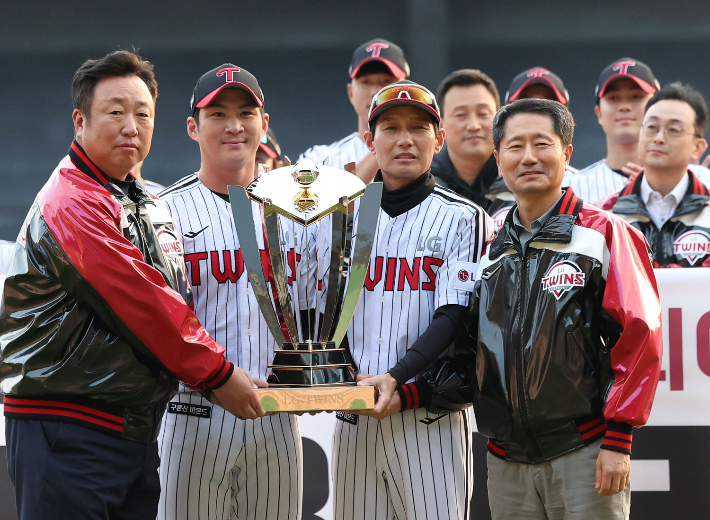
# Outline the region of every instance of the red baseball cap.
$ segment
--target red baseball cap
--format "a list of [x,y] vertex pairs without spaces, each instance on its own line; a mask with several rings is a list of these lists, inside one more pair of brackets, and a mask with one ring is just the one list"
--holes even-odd
[[195,86],[190,102],[191,110],[193,115],[198,108],[203,108],[209,105],[215,97],[225,88],[236,88],[241,89],[249,93],[259,107],[264,107],[264,96],[256,78],[249,72],[245,69],[236,66],[230,63],[225,63],[202,75],[198,80]]
[[597,101],[604,95],[609,85],[614,81],[620,78],[628,78],[632,80],[645,92],[651,94],[655,94],[660,88],[660,83],[655,77],[649,66],[642,62],[631,58],[626,57],[618,60],[607,66],[602,72],[596,85],[595,94]]
[[569,104],[569,94],[560,77],[548,70],[542,67],[533,67],[522,72],[513,79],[505,97],[505,104],[517,100],[524,90],[528,87],[535,84],[542,84],[550,88],[556,96],[556,100],[565,105]]
[[410,68],[403,51],[399,46],[389,41],[381,39],[377,39],[366,42],[354,51],[349,70],[349,75],[351,79],[356,77],[364,64],[374,61],[378,61],[384,64],[395,77],[399,80],[407,78],[410,73]]

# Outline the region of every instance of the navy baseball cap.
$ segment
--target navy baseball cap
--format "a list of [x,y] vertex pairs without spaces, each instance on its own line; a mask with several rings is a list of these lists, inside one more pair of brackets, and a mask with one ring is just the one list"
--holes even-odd
[[281,159],[281,148],[275,137],[275,136],[271,128],[268,128],[267,132],[260,141],[260,149],[266,153],[270,158],[275,159]]
[[540,84],[544,85],[550,88],[554,94],[557,101],[565,105],[569,104],[569,94],[560,77],[548,70],[542,67],[534,67],[524,71],[516,76],[512,81],[505,96],[505,105],[518,99],[524,90],[531,85]]
[[225,63],[202,75],[198,80],[195,86],[190,102],[190,107],[193,115],[198,108],[203,108],[209,105],[215,97],[225,88],[236,88],[241,89],[249,93],[259,107],[264,107],[264,96],[256,78],[245,69],[236,66],[230,63]]
[[407,78],[410,73],[410,68],[403,51],[399,46],[389,41],[382,39],[377,39],[366,42],[354,51],[349,70],[349,75],[351,79],[356,78],[362,67],[367,63],[378,61],[385,65],[393,75],[399,80]]
[[616,61],[606,67],[602,72],[596,85],[595,94],[597,101],[604,95],[609,85],[614,81],[620,78],[628,78],[632,80],[645,92],[649,94],[655,94],[660,88],[660,83],[655,77],[650,67],[644,63],[634,59],[626,57]]
[[433,93],[421,85],[408,80],[401,80],[381,89],[373,98],[368,116],[368,123],[372,123],[375,118],[388,109],[396,106],[407,105],[423,109],[431,115],[437,123],[440,122],[440,110]]

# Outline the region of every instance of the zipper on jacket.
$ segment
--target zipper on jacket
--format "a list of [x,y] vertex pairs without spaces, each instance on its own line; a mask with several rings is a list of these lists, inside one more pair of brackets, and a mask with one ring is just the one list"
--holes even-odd
[[520,285],[520,296],[518,308],[519,310],[519,324],[517,332],[517,347],[516,351],[518,368],[517,373],[518,396],[521,424],[532,445],[537,461],[542,460],[543,456],[542,452],[529,421],[525,387],[524,368],[524,352],[523,329],[525,321],[524,317],[527,310],[526,299],[526,295],[528,279],[528,247],[525,252],[521,253],[522,267],[522,279]]

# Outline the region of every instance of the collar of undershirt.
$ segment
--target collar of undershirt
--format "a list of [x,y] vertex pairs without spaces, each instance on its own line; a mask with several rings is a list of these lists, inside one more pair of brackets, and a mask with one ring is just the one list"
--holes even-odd
[[[403,188],[392,190],[383,189],[381,204],[382,209],[392,218],[396,217],[412,209],[421,203],[433,192],[435,185],[435,180],[429,169],[414,181]],[[373,182],[383,182],[382,174],[379,169]]]

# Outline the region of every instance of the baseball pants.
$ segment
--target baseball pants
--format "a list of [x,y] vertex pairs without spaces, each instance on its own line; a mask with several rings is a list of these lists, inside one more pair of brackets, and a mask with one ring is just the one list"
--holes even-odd
[[556,520],[628,520],[630,507],[630,487],[628,486],[620,493],[610,496],[599,496],[595,484],[596,462],[603,439],[601,439],[590,445],[540,464],[524,464],[512,462],[487,454],[489,502],[493,520],[515,519]]
[[158,513],[158,520],[257,520],[299,520],[301,516],[302,484],[302,445],[298,417],[283,413],[252,420],[243,421],[206,400],[198,393],[180,392],[169,405],[158,440],[161,462],[159,471],[162,490]]
[[395,414],[380,421],[366,416],[351,416],[353,423],[337,420],[333,443],[334,519],[342,520],[435,520],[468,520],[470,513],[470,505],[473,489],[473,447],[470,410],[443,415],[431,414],[422,408]]
[[160,491],[158,472],[158,452],[156,443],[144,444],[116,438],[78,425],[55,421],[16,419],[6,418],[7,461],[10,478],[15,488],[18,520],[133,520],[155,520]]

